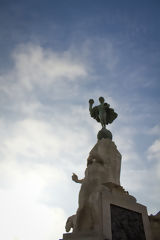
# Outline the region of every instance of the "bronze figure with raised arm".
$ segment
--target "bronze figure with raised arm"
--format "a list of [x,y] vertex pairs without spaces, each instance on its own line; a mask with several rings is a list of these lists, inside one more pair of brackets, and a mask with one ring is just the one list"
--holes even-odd
[[105,103],[105,99],[103,97],[99,97],[99,100],[100,104],[96,106],[93,107],[94,101],[95,100],[91,99],[89,101],[89,109],[91,117],[95,119],[96,121],[101,123],[102,129],[98,132],[97,137],[99,140],[103,138],[107,138],[112,139],[112,133],[108,130],[106,129],[106,125],[113,122],[117,117],[119,115],[114,111],[115,110],[109,107],[111,106],[107,103]]
[[99,100],[100,104],[97,106],[93,107],[94,100],[92,99],[89,100],[89,109],[91,117],[95,119],[99,122],[101,123],[103,129],[104,128],[105,128],[107,124],[112,123],[117,117],[118,115],[115,111],[114,113],[114,109],[110,108],[110,106],[107,102],[106,104],[105,101],[103,97],[100,97]]

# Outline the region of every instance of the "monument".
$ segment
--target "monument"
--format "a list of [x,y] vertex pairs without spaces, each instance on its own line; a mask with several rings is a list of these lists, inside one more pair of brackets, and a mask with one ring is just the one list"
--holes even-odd
[[[121,155],[112,139],[112,133],[106,129],[106,125],[113,122],[117,118],[118,114],[111,108],[109,104],[105,102],[104,97],[99,98],[100,105],[93,107],[94,99],[89,99],[89,110],[90,114],[96,121],[101,123],[102,128],[97,135],[97,142],[90,152],[86,164],[85,176],[80,180],[76,174],[72,174],[72,180],[77,183],[81,184],[80,192],[79,193],[78,208],[76,213],[68,218],[66,224],[66,232],[68,233],[63,234],[63,240],[152,240],[149,221],[146,207],[136,202],[136,198],[132,196],[121,186],[120,181],[121,159]],[[69,233],[70,229],[73,232]]]

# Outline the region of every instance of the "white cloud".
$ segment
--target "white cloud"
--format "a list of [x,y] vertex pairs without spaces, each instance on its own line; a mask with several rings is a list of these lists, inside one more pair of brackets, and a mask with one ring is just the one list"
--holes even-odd
[[155,140],[153,144],[149,147],[149,150],[148,150],[151,155],[152,153],[152,157],[150,154],[150,158],[160,159],[160,139],[156,139],[158,140]]
[[[77,206],[78,192],[74,189],[80,186],[72,185],[71,175],[73,171],[81,169],[82,165],[86,166],[86,161],[85,157],[88,151],[89,139],[85,131],[86,127],[78,126],[79,117],[84,122],[84,117],[82,109],[73,106],[68,118],[66,114],[53,116],[51,119],[47,116],[43,117],[43,107],[39,106],[42,115],[42,119],[30,118],[26,118],[16,121],[8,122],[3,119],[0,120],[1,130],[1,142],[0,151],[1,155],[0,170],[0,196],[1,208],[0,222],[3,229],[0,234],[0,238],[8,240],[13,239],[29,239],[31,240],[36,238],[43,239],[60,239],[64,231],[65,222],[68,216],[64,211],[75,213],[73,205]],[[10,231],[6,230],[10,227]],[[69,198],[72,194],[72,199]]]
[[138,203],[140,203],[146,206],[148,210],[149,214],[156,214],[159,210],[159,206],[160,192],[158,191],[159,187],[159,180],[155,174],[156,172],[155,166],[152,166],[149,168],[144,167],[143,169],[139,169],[137,168],[132,170],[132,169],[126,166],[121,177],[121,181],[125,190],[129,191],[129,193],[135,197],[136,197]]
[[153,164],[155,168],[155,173],[158,179],[159,179],[158,182],[160,179],[160,139],[158,139],[154,141],[152,145],[148,148],[148,159],[153,162]]
[[15,69],[17,76],[19,80],[28,90],[32,89],[33,83],[44,87],[50,85],[57,81],[63,81],[63,79],[70,81],[77,80],[78,77],[83,77],[87,75],[85,67],[82,63],[76,63],[76,59],[71,59],[65,54],[61,55],[48,50],[48,51],[39,46],[30,45],[28,46],[24,45],[23,47],[19,48],[14,52],[13,57],[15,64]]
[[124,172],[122,176],[122,179],[124,186],[125,184],[125,188],[135,193],[139,191],[143,191],[144,187],[144,182],[147,180],[148,176],[148,171],[143,169],[141,170],[135,169],[137,170],[126,169],[128,170]]
[[38,237],[40,239],[57,239],[61,238],[63,231],[64,233],[64,228],[66,217],[64,210],[60,208],[48,208],[47,206],[40,203],[36,201],[32,195],[28,195],[28,190],[24,189],[17,189],[17,194],[15,191],[11,192],[4,191],[0,191],[1,199],[1,206],[0,208],[2,217],[0,219],[0,223],[2,228],[0,234],[0,238],[8,240],[16,238],[20,240],[34,239]]
[[65,98],[66,96],[71,97],[77,92],[77,87],[81,84],[83,79],[87,77],[88,73],[87,65],[80,61],[78,57],[71,52],[70,51],[61,53],[57,53],[50,49],[45,49],[38,45],[26,44],[17,47],[12,55],[13,61],[13,66],[11,70],[5,73],[1,74],[0,78],[1,86],[0,85],[1,98],[5,105],[8,105],[8,101],[12,105],[19,104],[25,102],[29,103],[33,102],[37,103],[37,98],[39,102],[44,97],[50,99],[56,99]]
[[[1,142],[0,151],[1,155],[0,170],[0,182],[1,206],[5,205],[0,220],[4,229],[1,233],[0,238],[10,239],[11,236],[20,239],[34,239],[38,237],[41,239],[60,239],[64,231],[65,221],[68,216],[64,211],[74,214],[77,203],[78,195],[77,189],[79,186],[72,185],[71,175],[73,171],[79,172],[82,167],[86,165],[86,159],[90,142],[85,125],[83,127],[78,125],[79,118],[84,122],[84,115],[82,109],[73,106],[68,119],[66,114],[53,116],[45,119],[25,118],[21,120],[10,122],[6,122],[1,118]],[[5,235],[8,226],[12,225],[10,232]],[[8,224],[3,219],[3,214],[9,219]],[[43,227],[42,233],[37,232]],[[17,208],[17,215],[14,213]],[[72,194],[72,199],[69,198]],[[59,226],[55,228],[56,224]],[[65,116],[65,122],[63,121]]]
[[[55,118],[45,120],[30,118],[25,118],[24,120],[18,121],[8,124],[3,123],[4,128],[8,127],[8,130],[3,137],[3,142],[0,147],[1,153],[5,159],[10,159],[10,158],[14,160],[19,159],[19,162],[25,156],[26,161],[30,159],[32,160],[37,159],[44,160],[48,158],[54,157],[56,159],[61,156],[61,153],[74,152],[82,149],[89,140],[89,136],[86,135],[87,130],[87,126],[77,125],[80,117],[82,122],[83,113],[81,113],[77,107],[70,112],[70,116],[67,118],[66,114],[55,116]],[[79,111],[79,116],[76,117],[76,111]]]
[[151,135],[155,135],[156,137],[156,135],[160,136],[160,125],[157,125],[155,126],[147,132]]
[[[4,182],[8,181],[8,186],[0,189],[0,197],[1,201],[0,208],[1,213],[0,218],[0,223],[2,228],[0,232],[0,238],[8,240],[13,239],[25,240],[30,239],[34,239],[38,237],[40,239],[59,239],[64,231],[64,227],[66,216],[64,210],[59,207],[49,207],[42,202],[43,196],[44,191],[48,184],[48,182],[52,182],[53,190],[55,185],[62,181],[62,182],[66,182],[65,176],[64,172],[54,167],[48,166],[45,164],[33,164],[28,167],[13,161],[9,161],[0,163],[1,169],[1,184],[4,176]],[[55,191],[55,199],[59,193],[56,192]]]
[[134,136],[135,136],[137,132],[136,129],[130,126],[126,125],[125,127],[121,127],[120,129],[116,129],[115,132],[114,137],[116,144],[120,151],[122,156],[122,161],[135,161],[139,160],[139,157],[135,150],[136,148],[134,141]]

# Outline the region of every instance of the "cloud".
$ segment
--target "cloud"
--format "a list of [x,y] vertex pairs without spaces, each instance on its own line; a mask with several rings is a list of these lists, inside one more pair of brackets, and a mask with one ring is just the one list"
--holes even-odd
[[[135,196],[138,202],[147,206],[149,213],[156,214],[159,210],[159,204],[160,192],[158,191],[160,182],[159,183],[160,177],[160,161],[159,163],[160,155],[160,144],[159,139],[155,139],[149,147],[144,154],[140,153],[136,154],[136,145],[131,144],[131,148],[124,149],[124,157],[127,152],[128,156],[129,156],[128,161],[123,161],[122,157],[122,167],[121,182],[125,188],[125,189],[129,191],[131,195]],[[154,130],[159,128],[155,127],[153,129],[149,130],[149,134],[153,134],[157,137],[157,131]],[[132,134],[131,134],[130,136],[133,141]],[[148,136],[148,134],[146,131],[146,135]],[[136,134],[136,132],[133,133]],[[133,156],[132,154],[133,151]],[[134,155],[135,152],[135,157]]]
[[67,216],[63,209],[59,206],[55,207],[50,207],[46,205],[43,201],[45,190],[50,182],[53,189],[55,189],[54,198],[58,198],[60,197],[58,193],[54,187],[68,181],[66,181],[66,176],[64,171],[54,166],[49,165],[45,163],[35,163],[33,162],[28,165],[11,158],[10,160],[5,159],[0,162],[0,197],[1,201],[0,208],[1,214],[0,219],[0,223],[2,227],[2,231],[0,233],[0,238],[8,240],[13,239],[33,239],[38,237],[40,239],[55,239],[60,238],[64,230],[64,226],[65,222]]
[[[84,113],[88,115],[88,109],[65,102],[69,98],[73,98],[77,91],[77,88],[87,74],[87,66],[80,61],[77,56],[69,52],[58,53],[44,49],[39,46],[34,46],[29,44],[17,48],[13,54],[13,68],[9,71],[1,76],[1,96],[4,104],[2,107],[4,112],[0,119],[2,143],[0,147],[1,160],[0,164],[1,168],[0,183],[1,195],[3,195],[2,204],[6,204],[5,214],[6,218],[10,218],[14,229],[7,238],[13,236],[20,239],[24,236],[28,239],[35,239],[40,233],[33,226],[42,219],[37,229],[43,228],[41,239],[58,239],[62,237],[58,234],[64,232],[65,221],[69,214],[75,213],[77,204],[78,194],[77,190],[80,186],[72,185],[71,177],[72,171],[80,172],[86,164],[86,160],[88,151],[91,141],[87,128],[87,121],[85,120]],[[17,209],[20,204],[20,209],[21,217],[15,217],[19,223],[13,222],[14,214],[14,205]],[[5,200],[13,198],[12,207],[9,206],[9,201]],[[24,226],[28,225],[28,229],[21,228],[22,223]],[[59,99],[58,105],[54,102]],[[6,222],[3,230],[6,231]],[[4,231],[1,238],[5,237]],[[64,99],[61,105],[60,99]],[[83,121],[83,126],[79,123]],[[71,200],[69,195],[73,195]],[[7,211],[7,206],[11,210]],[[32,232],[32,236],[27,235]],[[17,199],[21,199],[21,205],[19,200]],[[24,220],[27,216],[28,220]],[[0,221],[4,221],[1,217]]]
[[[84,109],[72,106],[69,117],[65,110],[63,115],[57,114],[50,119],[48,115],[43,118],[43,112],[44,108],[40,106],[41,116],[37,113],[37,118],[25,118],[8,122],[1,118],[1,142],[0,151],[1,155],[0,168],[0,180],[1,204],[5,204],[6,208],[3,211],[6,217],[10,219],[9,223],[5,224],[7,220],[3,223],[4,229],[0,236],[1,238],[14,236],[20,239],[26,237],[33,239],[40,234],[37,230],[43,227],[42,235],[40,238],[51,239],[59,239],[64,231],[65,221],[69,215],[74,214],[76,210],[78,199],[78,191],[79,185],[73,184],[71,178],[72,172],[81,172],[82,176],[86,164],[86,160],[89,146],[91,141],[87,135],[86,123],[78,126],[79,118],[85,122],[83,113]],[[9,234],[5,236],[6,226],[13,225]],[[0,222],[3,222],[3,213],[0,218]],[[15,215],[15,209],[17,209],[17,215]],[[58,222],[58,228],[54,227]],[[24,229],[23,225],[29,228]],[[12,204],[9,202],[12,198]],[[15,217],[16,221],[13,220]]]
[[158,136],[156,135],[160,136],[160,125],[157,125],[155,126],[148,131],[148,132],[151,136],[152,135]]
[[155,138],[152,142],[147,151],[147,153],[148,159],[156,164],[157,163],[159,167],[158,169],[159,169],[158,173],[159,173],[158,175],[160,176],[160,125],[156,125],[148,131],[148,134],[153,137],[155,137]]
[[[141,133],[142,134],[141,139],[143,145],[146,137],[148,139],[148,132],[154,134],[157,138],[158,134],[158,127],[155,127],[147,132],[145,130],[145,138],[143,138],[144,131],[143,126],[140,130],[137,126],[129,124],[124,118],[120,116],[118,125],[113,128],[113,137],[118,149],[122,155],[121,176],[121,183],[124,188],[132,195],[136,198],[138,202],[147,206],[149,213],[154,213],[156,214],[159,210],[159,202],[160,194],[158,190],[159,189],[160,163],[159,161],[160,157],[160,149],[159,138],[154,141],[147,141],[152,142],[151,146],[147,150],[146,145],[142,153],[138,149],[137,144],[140,144],[138,140]],[[129,112],[127,119],[131,119],[130,118],[133,114]],[[119,113],[123,115],[123,110]],[[152,189],[151,194],[149,192],[150,189]]]
[[121,175],[121,183],[123,183],[123,187],[132,195],[137,198],[137,202],[142,204],[146,206],[148,210],[149,214],[156,214],[159,210],[159,204],[160,192],[158,191],[159,187],[159,180],[156,175],[155,173],[156,171],[156,167],[154,166],[149,166],[151,167],[147,169],[145,165],[143,169],[131,169],[130,167],[126,166],[125,165],[125,169]]
[[62,114],[56,114],[59,116],[52,116],[52,119],[41,119],[27,118],[9,123],[5,123],[1,124],[5,130],[8,126],[8,130],[3,137],[3,141],[0,147],[2,158],[7,159],[18,160],[19,162],[23,161],[21,159],[25,158],[25,161],[33,161],[39,158],[39,162],[49,159],[54,158],[55,163],[58,158],[62,158],[62,151],[64,156],[68,152],[71,154],[75,152],[80,152],[84,147],[86,150],[85,144],[90,141],[89,138],[90,138],[89,133],[87,137],[87,120],[86,123],[83,119],[85,126],[79,125],[77,124],[84,118],[83,113],[77,106],[70,111],[70,116],[67,117],[67,113]]
[[45,85],[49,86],[55,82],[60,81],[64,79],[68,81],[75,81],[79,77],[83,77],[87,75],[85,67],[82,63],[76,63],[76,59],[72,59],[66,54],[61,54],[55,53],[50,50],[45,50],[41,47],[36,45],[31,45],[27,46],[25,45],[15,50],[14,55],[13,53],[13,58],[15,62],[15,69],[17,73],[17,77],[24,87],[31,91],[33,84],[40,86],[45,87]]
[[87,77],[88,71],[87,66],[81,62],[78,57],[68,50],[68,51],[61,53],[57,53],[50,49],[45,49],[38,45],[28,44],[17,46],[12,55],[13,63],[12,69],[8,72],[1,74],[0,78],[1,84],[0,90],[1,94],[1,98],[5,105],[9,102],[12,104],[26,102],[30,103],[35,101],[36,102],[42,100],[48,96],[48,99],[64,98],[64,96],[73,96],[77,92],[77,88],[80,83],[82,83],[82,80]]
[[[53,164],[45,162],[46,161],[40,162],[31,161],[32,154],[29,149],[23,148],[22,149],[18,142],[16,147],[15,143],[13,149],[7,148],[9,151],[7,157],[5,156],[2,162],[1,158],[0,167],[0,195],[1,203],[0,212],[1,210],[0,222],[3,229],[0,234],[0,238],[8,240],[11,239],[34,239],[38,237],[40,239],[60,239],[64,230],[65,222],[67,218],[67,215],[61,203],[65,197],[67,202],[66,194],[63,198],[61,190],[62,186],[66,184],[65,190],[67,189],[68,183],[68,179],[65,172],[62,167],[57,166],[53,160]],[[24,153],[24,149],[26,151],[24,155],[28,155],[27,159],[23,158],[19,159],[18,155]],[[14,158],[12,158],[13,154],[13,150],[17,151]],[[58,203],[56,206],[52,204],[49,205],[48,202]],[[40,156],[37,155],[37,161]],[[54,157],[54,151],[52,153]],[[23,147],[23,140],[22,145]]]
[[[84,154],[85,148],[88,148],[87,143],[87,138],[79,135],[83,134],[83,129],[77,127],[73,120],[71,131],[66,129],[55,123],[54,127],[47,122],[34,119],[26,119],[21,121],[15,122],[8,126],[8,130],[3,139],[1,147],[0,178],[0,193],[2,213],[0,218],[3,228],[0,235],[1,238],[8,240],[12,237],[19,239],[33,239],[39,237],[39,239],[60,239],[64,230],[65,222],[69,214],[73,214],[76,210],[73,205],[77,206],[78,192],[74,189],[80,186],[71,185],[71,178],[72,171],[81,168],[82,162],[86,166],[86,159],[79,159],[81,148]],[[6,227],[11,228],[8,233]],[[2,126],[6,129],[5,122]],[[72,113],[75,114],[75,108]],[[64,120],[59,118],[60,122]],[[73,127],[76,130],[73,132]],[[72,199],[69,198],[72,194]],[[80,116],[80,110],[78,110]]]
[[158,140],[155,140],[153,144],[150,146],[148,150],[149,154],[149,158],[152,159],[150,158],[154,159],[158,159],[156,160],[160,159],[160,139],[156,139]]
[[117,129],[117,128],[113,131],[115,131],[114,137],[116,144],[118,147],[121,153],[123,159],[123,163],[125,161],[134,161],[134,162],[139,160],[139,157],[135,150],[136,148],[134,141],[134,136],[135,136],[137,132],[135,128],[125,125],[127,126],[120,128],[122,129]]
[[155,170],[155,173],[158,179],[158,183],[160,180],[160,138],[159,138],[157,139],[156,139],[148,149],[147,154],[149,156],[147,156],[150,162],[152,162],[153,165]]

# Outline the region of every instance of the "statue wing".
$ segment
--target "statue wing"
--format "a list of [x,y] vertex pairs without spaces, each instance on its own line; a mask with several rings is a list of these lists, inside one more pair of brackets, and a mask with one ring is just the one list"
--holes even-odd
[[118,115],[115,111],[114,113],[114,109],[110,108],[109,108],[106,110],[107,114],[106,119],[107,117],[106,122],[106,124],[112,123],[117,117]]
[[100,122],[99,115],[98,107],[96,105],[95,108],[94,106],[90,112],[91,117],[95,119],[99,122]]

